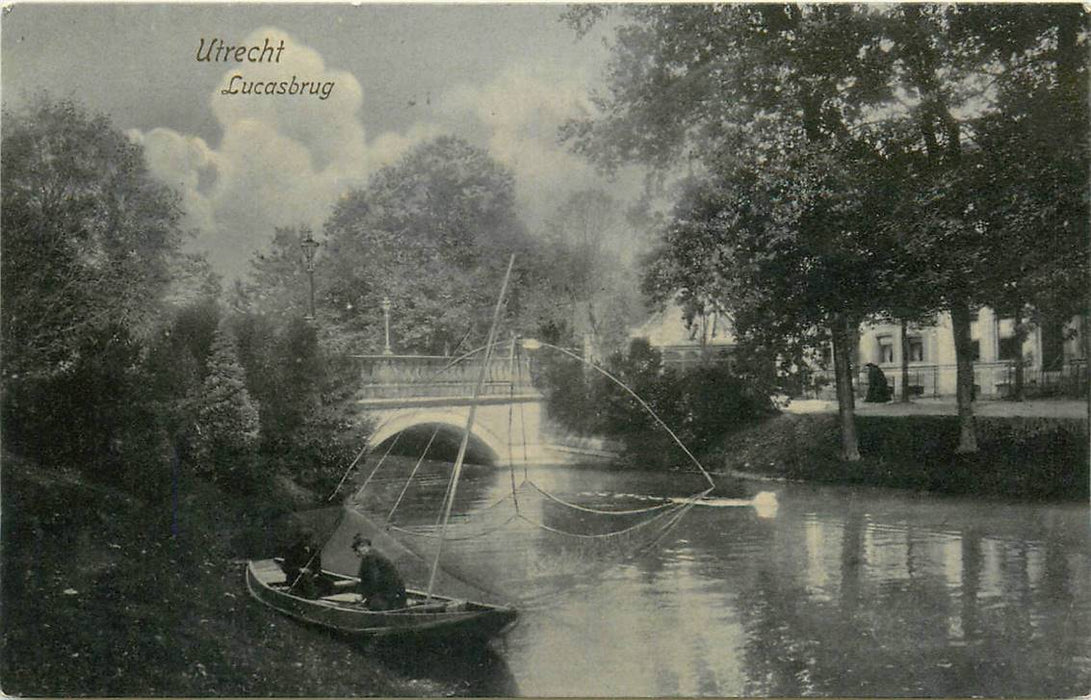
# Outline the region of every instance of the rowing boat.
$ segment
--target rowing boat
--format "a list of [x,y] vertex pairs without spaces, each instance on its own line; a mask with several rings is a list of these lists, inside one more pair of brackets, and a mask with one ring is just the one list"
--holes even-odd
[[248,563],[246,581],[251,596],[280,612],[298,620],[354,637],[426,641],[447,638],[456,638],[461,642],[485,641],[506,631],[518,618],[514,608],[428,594],[417,590],[407,590],[407,604],[404,608],[380,611],[368,609],[353,589],[357,578],[329,571],[322,572],[333,584],[334,594],[314,599],[302,597],[291,592],[284,572],[276,559],[252,560]]

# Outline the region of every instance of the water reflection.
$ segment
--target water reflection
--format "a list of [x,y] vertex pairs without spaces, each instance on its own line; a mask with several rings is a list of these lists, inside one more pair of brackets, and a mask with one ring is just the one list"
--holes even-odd
[[[522,606],[521,620],[498,653],[444,664],[443,655],[388,657],[405,672],[456,684],[460,694],[515,696],[796,696],[813,694],[863,696],[1080,695],[1091,686],[1091,604],[1088,509],[1085,505],[1020,504],[928,497],[892,492],[786,485],[778,488],[778,512],[770,518],[749,507],[694,508],[652,554],[609,566],[578,568],[555,538],[533,528],[500,530],[484,539],[451,545],[462,566],[537,602]],[[585,505],[605,508],[645,496],[685,496],[701,488],[686,475],[537,469],[529,476],[547,490]],[[468,474],[459,496],[461,504],[501,519],[495,503],[511,491],[511,479],[502,469]],[[525,518],[562,530],[587,530],[587,516],[522,498]],[[405,514],[431,518],[441,472],[429,491],[406,495]],[[518,590],[520,576],[535,575],[535,589]],[[588,546],[579,556],[607,553]],[[396,495],[401,486],[389,485],[385,495]]]
[[[933,499],[880,492],[787,487],[780,492],[780,513],[771,521],[743,509],[696,509],[657,554],[596,580],[596,585],[551,611],[531,611],[542,618],[512,633],[509,660],[523,692],[532,695],[958,695],[1044,695],[1084,693],[1090,681],[1087,508],[1082,506],[979,503],[955,499]],[[559,656],[564,673],[550,672]]]

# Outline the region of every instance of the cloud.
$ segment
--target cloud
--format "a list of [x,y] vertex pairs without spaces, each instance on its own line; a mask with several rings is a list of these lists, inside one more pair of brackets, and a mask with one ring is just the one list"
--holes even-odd
[[[195,247],[207,252],[214,267],[228,278],[244,275],[252,255],[271,240],[275,227],[309,225],[318,233],[335,200],[350,188],[362,185],[371,171],[394,160],[414,144],[439,133],[436,127],[420,124],[401,134],[385,134],[368,145],[360,115],[365,93],[353,74],[328,67],[320,55],[278,28],[256,29],[240,43],[244,45],[285,44],[279,63],[231,63],[210,97],[210,106],[223,132],[219,144],[213,147],[200,138],[164,128],[130,132],[131,137],[143,145],[151,172],[180,191],[187,225],[199,231]],[[300,94],[287,94],[304,83],[318,84],[313,95],[307,85]],[[318,97],[330,82],[327,98]]]
[[484,86],[461,85],[444,96],[444,107],[454,113],[471,113],[488,131],[488,148],[491,155],[516,173],[517,204],[532,230],[549,218],[572,192],[597,188],[610,192],[620,201],[631,201],[640,194],[643,179],[634,171],[622,171],[614,181],[608,181],[585,159],[572,153],[559,139],[559,129],[568,120],[595,113],[589,98],[590,76],[584,71],[545,66],[518,65],[512,67]]
[[[589,77],[583,70],[547,65],[515,65],[482,84],[459,84],[435,98],[426,118],[368,140],[360,114],[367,95],[353,74],[330,67],[319,53],[276,27],[255,30],[241,42],[244,46],[285,43],[279,63],[223,63],[225,69],[208,102],[222,131],[215,147],[198,137],[163,128],[130,134],[143,145],[151,171],[180,191],[188,225],[199,232],[194,246],[208,253],[213,266],[229,279],[244,275],[255,252],[267,245],[276,227],[308,225],[318,234],[334,203],[350,188],[362,186],[371,172],[394,161],[417,144],[445,133],[474,135],[498,161],[515,172],[518,211],[532,230],[538,230],[573,191],[598,187],[608,190],[620,201],[632,201],[640,194],[642,179],[633,172],[622,173],[616,182],[606,182],[588,163],[558,142],[558,128],[568,119],[591,113],[588,91]],[[304,94],[263,94],[267,91],[291,93],[293,83],[333,84],[325,100],[307,90]]]

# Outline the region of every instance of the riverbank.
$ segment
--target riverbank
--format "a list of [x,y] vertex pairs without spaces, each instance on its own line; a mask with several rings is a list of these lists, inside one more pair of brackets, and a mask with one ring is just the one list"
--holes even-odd
[[454,683],[413,678],[345,641],[279,616],[248,598],[242,571],[246,557],[270,555],[276,539],[272,524],[293,505],[277,486],[244,499],[229,497],[212,486],[195,480],[180,484],[178,499],[152,505],[115,489],[90,482],[73,471],[45,470],[5,455],[2,466],[3,608],[0,671],[4,694],[20,696],[414,696],[455,695],[466,691]]
[[985,416],[977,418],[979,453],[968,455],[955,455],[958,433],[958,416],[917,414],[907,415],[860,414],[856,420],[862,460],[851,463],[840,461],[840,435],[837,416],[824,411],[779,414],[729,436],[709,461],[725,473],[752,477],[888,487],[940,493],[1036,499],[1088,500],[1089,491],[1087,418],[1044,416]]

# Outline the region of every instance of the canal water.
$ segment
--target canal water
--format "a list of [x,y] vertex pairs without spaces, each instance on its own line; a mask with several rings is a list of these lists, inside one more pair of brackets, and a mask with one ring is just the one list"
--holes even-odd
[[[466,694],[521,696],[1075,696],[1091,691],[1091,577],[1088,505],[1080,504],[1033,504],[922,495],[875,489],[753,483],[742,486],[746,492],[775,491],[778,505],[774,513],[739,504],[693,507],[649,553],[557,580],[557,591],[524,608],[519,625],[490,650],[430,670],[406,665],[405,673],[454,675]],[[610,508],[698,491],[702,484],[690,474],[538,468],[518,477],[588,508]],[[495,572],[515,561],[535,560],[550,543],[500,528],[456,551],[466,567]],[[504,470],[470,470],[460,487],[459,510],[495,510],[515,480]],[[435,493],[408,495],[405,511],[434,519]],[[554,515],[548,526],[566,528]]]

